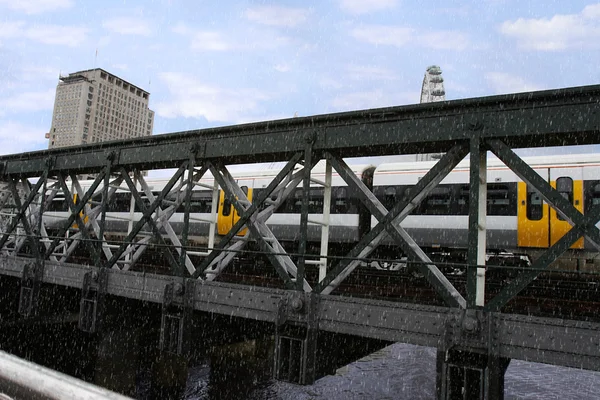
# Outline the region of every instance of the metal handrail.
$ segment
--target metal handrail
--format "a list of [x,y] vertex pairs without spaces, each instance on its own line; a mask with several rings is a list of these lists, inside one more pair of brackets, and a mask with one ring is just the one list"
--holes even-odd
[[0,399],[19,400],[23,399],[48,400],[75,400],[79,399],[96,400],[130,400],[130,398],[99,387],[81,380],[19,358],[4,352],[0,351]]

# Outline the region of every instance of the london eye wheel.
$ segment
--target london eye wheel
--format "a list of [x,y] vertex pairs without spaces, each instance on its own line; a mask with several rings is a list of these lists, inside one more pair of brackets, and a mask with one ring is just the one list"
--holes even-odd
[[440,101],[445,101],[445,96],[444,81],[442,76],[442,72],[440,66],[433,65],[427,68],[423,81],[421,95],[420,103],[426,103]]

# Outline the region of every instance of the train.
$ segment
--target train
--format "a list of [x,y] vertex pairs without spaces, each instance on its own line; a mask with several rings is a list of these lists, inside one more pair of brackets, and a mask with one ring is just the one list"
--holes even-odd
[[[516,174],[497,159],[489,157],[487,171],[487,241],[488,263],[527,265],[566,233],[571,227],[552,207],[545,203],[539,193],[520,179]],[[469,198],[469,162],[466,158],[426,196],[401,225],[432,259],[459,263],[466,262],[467,253]],[[326,166],[322,160],[312,169],[309,199],[309,221],[307,239],[315,250],[321,241],[323,226],[327,225],[329,254],[342,255],[378,222],[361,203],[355,191],[333,169],[330,202],[325,195]],[[585,213],[600,203],[600,154],[523,157],[525,161],[581,212]],[[206,245],[211,234],[217,239],[227,233],[240,217],[221,189],[215,186],[213,176],[207,175],[195,187],[191,196],[189,237],[193,244]],[[403,198],[436,162],[434,161],[349,165],[353,172],[373,193],[387,209]],[[265,223],[286,249],[297,250],[303,189],[301,183],[278,207]],[[112,237],[123,237],[142,214],[123,184],[112,197],[107,207],[105,232]],[[280,169],[268,167],[239,169],[231,174],[251,202],[267,187]],[[565,268],[599,267],[598,250],[581,237],[561,259]],[[389,238],[381,244],[373,255],[373,267],[380,269],[395,269],[404,266],[403,254]],[[56,195],[44,215],[45,226],[50,230],[59,226],[68,215],[64,197]],[[181,232],[183,225],[184,206],[180,205],[169,221],[175,232]],[[146,178],[150,188],[156,196],[167,183],[166,179]],[[92,181],[80,181],[85,191]],[[323,212],[328,203],[330,212]],[[175,200],[167,197],[166,202]]]

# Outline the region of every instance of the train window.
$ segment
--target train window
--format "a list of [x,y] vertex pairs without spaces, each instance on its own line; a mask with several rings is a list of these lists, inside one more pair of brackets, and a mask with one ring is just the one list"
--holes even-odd
[[396,201],[397,191],[396,187],[392,186],[387,186],[384,191],[383,204],[386,209],[390,210],[395,205]]
[[526,215],[528,219],[534,221],[541,220],[543,216],[543,201],[541,195],[534,189],[527,185],[527,196]]
[[[573,182],[572,178],[568,177],[559,177],[556,181],[556,188],[560,195],[566,199],[573,205]],[[557,213],[557,219],[560,220],[565,220],[561,215]]]
[[227,195],[225,195],[225,197],[223,207],[222,215],[226,217],[231,215],[232,206],[232,202],[229,199]]
[[56,196],[57,197],[54,197],[51,203],[46,211],[55,211],[53,212],[60,211],[67,211],[68,209],[67,203],[64,197],[60,197]]
[[585,211],[586,213],[591,211],[594,206],[600,205],[600,181],[596,180],[592,181],[584,181],[584,197]]
[[514,203],[511,199],[511,194],[510,187],[505,184],[488,184],[487,191],[487,215],[514,215],[513,208]]
[[599,183],[595,185],[594,184],[591,195],[592,201],[592,205],[594,206],[600,204],[600,183]]
[[452,192],[450,186],[438,186],[431,191],[428,196],[424,199],[419,208],[419,214],[426,215],[446,215],[450,214],[451,208]]
[[347,189],[344,187],[339,187],[335,192],[335,197],[334,197],[332,213],[343,214],[348,212],[348,202]]

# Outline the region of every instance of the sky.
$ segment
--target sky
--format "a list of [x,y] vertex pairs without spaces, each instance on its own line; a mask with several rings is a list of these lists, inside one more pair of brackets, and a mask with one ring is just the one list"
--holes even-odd
[[59,75],[97,67],[102,68],[150,92],[150,108],[156,112],[154,134],[292,117],[418,103],[423,76],[428,65],[441,66],[448,100],[516,92],[596,84],[600,83],[600,3],[595,1],[447,0],[411,1],[407,0],[237,1],[169,0],[120,1],[34,0],[0,0],[0,155],[45,149],[49,145],[43,135],[50,130],[55,91]]

